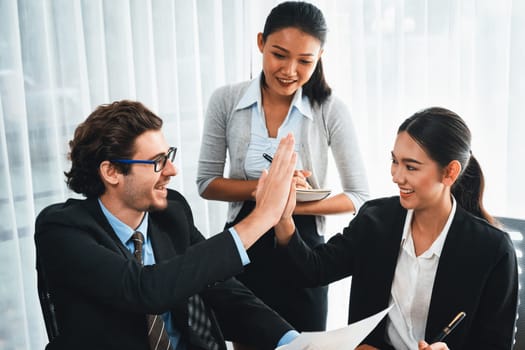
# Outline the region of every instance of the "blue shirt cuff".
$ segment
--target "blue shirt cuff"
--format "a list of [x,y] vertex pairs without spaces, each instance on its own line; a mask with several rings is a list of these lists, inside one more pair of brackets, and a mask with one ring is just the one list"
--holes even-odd
[[228,229],[233,238],[242,261],[243,266],[249,265],[250,261],[250,260],[242,242],[238,234],[234,228],[235,227],[232,227]]
[[288,344],[293,341],[293,340],[299,336],[299,333],[295,330],[291,330],[286,333],[283,336],[279,341],[277,345],[277,347]]

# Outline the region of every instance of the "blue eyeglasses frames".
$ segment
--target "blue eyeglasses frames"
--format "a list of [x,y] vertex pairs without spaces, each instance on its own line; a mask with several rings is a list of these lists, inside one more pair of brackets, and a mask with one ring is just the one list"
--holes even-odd
[[168,159],[173,162],[175,158],[177,150],[177,147],[170,147],[165,155],[161,155],[156,158],[152,160],[148,160],[126,159],[113,159],[109,161],[111,162],[129,164],[154,164],[154,172],[159,172],[163,170],[166,164]]

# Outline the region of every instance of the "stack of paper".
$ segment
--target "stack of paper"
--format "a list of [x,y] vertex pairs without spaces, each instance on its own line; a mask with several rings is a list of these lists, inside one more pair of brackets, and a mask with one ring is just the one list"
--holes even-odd
[[377,325],[385,316],[392,307],[392,305],[384,310],[367,318],[339,329],[323,332],[303,332],[291,343],[277,348],[276,350],[354,350]]

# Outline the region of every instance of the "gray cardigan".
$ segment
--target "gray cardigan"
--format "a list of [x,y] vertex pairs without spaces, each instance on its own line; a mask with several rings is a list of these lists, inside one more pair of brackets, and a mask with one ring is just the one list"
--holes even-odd
[[[313,172],[309,181],[313,188],[324,188],[326,183],[328,156],[328,148],[331,149],[339,174],[342,188],[352,201],[357,210],[369,195],[368,183],[364,164],[360,153],[355,130],[348,109],[339,99],[331,96],[322,105],[312,105],[313,119],[304,119],[302,130],[302,148],[299,153],[304,168]],[[200,195],[215,178],[224,176],[227,152],[229,157],[229,178],[240,179],[247,179],[244,169],[244,163],[251,136],[251,108],[235,109],[251,82],[248,81],[222,87],[216,90],[211,97],[206,114],[198,167],[197,184]],[[232,222],[242,207],[242,202],[230,202],[227,221]],[[316,216],[318,234],[324,233],[324,216]]]

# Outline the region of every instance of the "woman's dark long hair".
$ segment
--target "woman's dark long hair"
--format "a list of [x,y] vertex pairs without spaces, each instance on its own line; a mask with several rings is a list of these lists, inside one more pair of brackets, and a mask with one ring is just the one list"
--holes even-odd
[[432,107],[418,112],[404,121],[398,129],[398,133],[405,131],[425,150],[427,154],[443,168],[447,166],[451,161],[456,160],[461,164],[461,172],[451,189],[451,191],[460,206],[474,215],[486,220],[492,224],[496,224],[494,219],[483,207],[484,177],[479,163],[472,154],[471,147],[471,132],[462,118],[455,113],[447,109],[439,107]]
[[[70,171],[65,173],[67,186],[72,190],[89,198],[98,197],[105,192],[105,187],[99,175],[99,165],[106,160],[131,158],[135,152],[134,143],[137,137],[148,130],[160,130],[162,126],[162,120],[139,102],[125,100],[99,106],[76,128],[73,139],[69,143],[70,148],[69,157],[72,163]],[[124,174],[130,173],[130,164],[114,163],[115,167]]]
[[[280,4],[273,8],[267,18],[264,27],[262,35],[264,42],[270,34],[285,28],[296,28],[318,39],[323,47],[326,41],[327,27],[325,19],[322,12],[318,8],[311,4],[299,1],[288,1]],[[317,103],[321,104],[330,96],[331,90],[325,79],[321,58],[319,59],[312,75],[303,87],[303,94],[309,98],[311,104]],[[265,78],[263,73],[261,83],[265,86]]]

